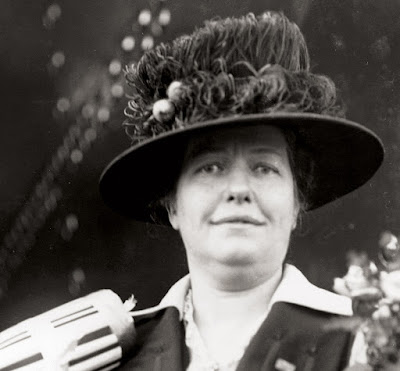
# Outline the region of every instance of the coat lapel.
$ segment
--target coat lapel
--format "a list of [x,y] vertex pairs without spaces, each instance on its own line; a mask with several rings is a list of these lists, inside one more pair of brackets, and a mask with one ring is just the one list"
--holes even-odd
[[279,302],[273,305],[270,313],[250,343],[238,366],[237,371],[260,371],[275,370],[284,371],[339,370],[344,369],[348,360],[351,343],[351,333],[343,330],[329,330],[329,325],[337,316],[327,313],[317,311],[292,304]]
[[179,319],[179,313],[177,308],[169,307],[161,311],[140,317],[135,318],[136,337],[135,346],[132,353],[127,356],[128,360],[119,368],[123,370],[170,371],[168,370],[180,371],[184,371],[184,356],[185,352],[184,339],[184,330],[182,322]]

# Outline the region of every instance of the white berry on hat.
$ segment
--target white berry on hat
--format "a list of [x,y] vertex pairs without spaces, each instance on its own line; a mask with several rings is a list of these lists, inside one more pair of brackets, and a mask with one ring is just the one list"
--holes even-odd
[[173,103],[170,100],[166,99],[160,99],[154,103],[152,111],[155,119],[160,122],[167,122],[171,120],[174,117],[175,113],[175,107]]
[[167,95],[170,100],[174,101],[179,99],[181,93],[182,83],[179,81],[174,81],[168,86],[167,91]]

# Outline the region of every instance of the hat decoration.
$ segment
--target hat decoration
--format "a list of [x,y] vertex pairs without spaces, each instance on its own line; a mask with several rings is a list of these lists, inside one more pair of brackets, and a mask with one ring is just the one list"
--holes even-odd
[[233,18],[206,22],[204,27],[195,31],[192,35],[179,38],[170,44],[161,44],[153,50],[148,51],[136,65],[128,66],[125,72],[127,80],[134,90],[125,112],[127,119],[124,124],[128,134],[135,143],[162,133],[212,119],[231,116],[256,113],[293,112],[310,112],[334,116],[343,116],[343,109],[337,102],[335,85],[327,76],[310,73],[309,68],[309,57],[305,42],[300,30],[285,17],[278,13],[269,12],[257,18],[252,13],[239,19]]

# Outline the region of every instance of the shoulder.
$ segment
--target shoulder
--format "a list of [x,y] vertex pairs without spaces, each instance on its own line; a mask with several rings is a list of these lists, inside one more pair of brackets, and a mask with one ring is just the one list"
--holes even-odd
[[144,369],[159,369],[160,364],[172,366],[165,369],[173,369],[174,365],[181,363],[182,346],[184,337],[184,330],[182,321],[180,319],[179,311],[174,307],[167,307],[159,308],[157,307],[133,313],[135,328],[135,339],[133,348],[128,353],[124,354],[121,370]]
[[288,303],[322,312],[343,316],[352,316],[352,305],[351,301],[348,297],[342,296],[316,286],[309,282],[302,272],[292,265],[286,264],[281,282],[272,298],[272,302],[271,305],[278,302],[283,302]]
[[343,370],[346,366],[350,355],[350,351],[353,340],[351,332],[341,329],[334,322],[343,318],[339,315],[287,302],[276,302],[272,307],[269,314],[252,341],[249,346],[246,362],[251,362],[250,356],[261,357],[260,364],[268,366],[264,369],[274,369],[278,357],[294,365],[302,367],[308,363],[307,369],[331,371]]
[[167,335],[170,331],[177,332],[174,330],[180,329],[180,318],[179,311],[174,307],[166,307],[157,309],[151,308],[151,310],[133,312],[132,316],[134,320],[136,336],[136,343],[142,339],[147,338],[153,333],[157,332],[157,336],[161,336]]

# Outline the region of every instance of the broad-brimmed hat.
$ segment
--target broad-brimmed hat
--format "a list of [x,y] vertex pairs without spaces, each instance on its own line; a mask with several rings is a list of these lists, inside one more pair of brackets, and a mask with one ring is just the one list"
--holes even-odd
[[163,44],[145,53],[138,64],[128,67],[126,76],[134,91],[126,110],[127,119],[125,126],[134,143],[107,166],[100,179],[100,191],[107,205],[119,213],[140,221],[168,223],[167,215],[161,211],[157,220],[151,217],[158,200],[172,190],[179,176],[184,152],[189,139],[203,134],[236,127],[250,128],[255,125],[273,125],[293,134],[295,141],[292,150],[307,153],[313,164],[313,186],[306,189],[307,209],[312,210],[336,199],[356,189],[370,179],[383,161],[384,151],[380,139],[370,130],[361,125],[343,118],[343,110],[336,97],[335,85],[328,77],[311,73],[308,53],[304,38],[297,26],[280,13],[269,12],[257,17],[252,14],[243,17],[209,21],[190,36],[181,37],[168,44]]

